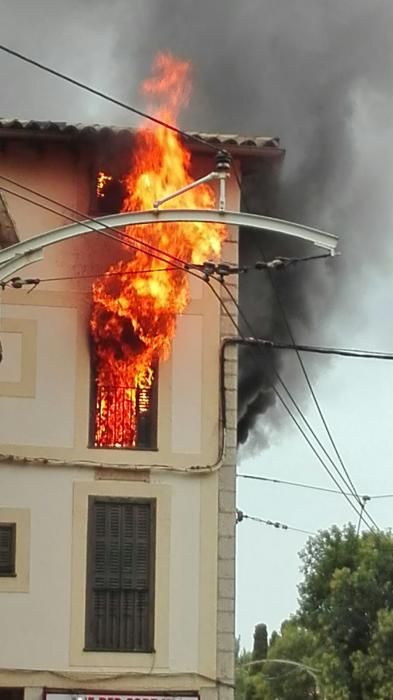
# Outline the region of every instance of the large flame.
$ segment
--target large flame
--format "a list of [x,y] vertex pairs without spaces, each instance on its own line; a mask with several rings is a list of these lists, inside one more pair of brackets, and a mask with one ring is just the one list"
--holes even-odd
[[[182,269],[175,269],[172,261],[164,262],[141,250],[136,250],[132,260],[123,260],[109,268],[109,275],[97,280],[93,286],[93,304],[91,322],[92,338],[95,346],[97,395],[95,441],[96,446],[136,446],[137,430],[135,411],[142,413],[149,410],[149,400],[146,390],[152,384],[155,362],[168,357],[176,325],[176,316],[185,310],[189,297],[187,273]],[[190,154],[173,131],[158,125],[153,128],[145,126],[137,132],[131,169],[125,180],[126,195],[122,211],[151,210],[153,202],[173,193],[193,181],[190,171]],[[204,223],[158,224],[126,228],[127,233],[186,263],[199,263],[219,256],[225,232],[224,226]],[[161,120],[175,124],[180,110],[188,100],[190,93],[190,63],[178,61],[170,55],[160,54],[155,60],[152,77],[143,84],[144,93],[165,104],[154,112]],[[201,185],[169,201],[169,208],[215,208],[215,194],[209,185]],[[115,392],[122,392],[121,404],[127,403],[127,409],[117,410],[118,399],[113,398]],[[132,417],[124,422],[124,410]]]

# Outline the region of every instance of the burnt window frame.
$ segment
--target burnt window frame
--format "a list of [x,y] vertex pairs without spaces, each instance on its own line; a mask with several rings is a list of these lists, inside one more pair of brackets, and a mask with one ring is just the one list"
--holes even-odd
[[0,578],[11,578],[16,577],[17,573],[16,572],[16,522],[0,522],[0,532],[2,529],[9,531],[11,535],[11,541],[9,561],[9,568],[2,567],[0,561]]
[[[87,555],[86,560],[85,616],[85,643],[84,652],[129,653],[143,654],[155,652],[154,642],[155,634],[155,612],[156,584],[155,580],[156,558],[157,498],[144,498],[140,497],[130,498],[98,496],[92,495],[88,499]],[[94,516],[94,507],[96,503],[102,503],[108,505],[115,504],[132,506],[143,505],[149,505],[150,511],[150,523],[148,548],[149,552],[148,602],[147,623],[146,633],[147,637],[147,644],[142,648],[133,648],[121,646],[100,646],[94,642],[92,629],[94,617],[94,589],[93,580],[95,569],[94,563],[96,536],[95,538],[96,524]]]
[[138,451],[157,452],[158,448],[159,395],[159,361],[154,362],[152,366],[154,377],[151,392],[151,407],[150,411],[151,417],[151,440],[148,445],[140,444],[132,445],[112,446],[105,445],[101,446],[95,444],[96,420],[97,384],[96,379],[96,359],[95,355],[94,342],[90,338],[90,347],[89,351],[90,361],[90,380],[89,403],[88,449],[106,450],[115,450],[117,451],[126,450],[134,452]]

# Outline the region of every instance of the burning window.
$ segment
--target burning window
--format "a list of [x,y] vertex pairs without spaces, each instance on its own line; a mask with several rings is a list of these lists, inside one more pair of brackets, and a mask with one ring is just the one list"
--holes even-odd
[[120,212],[121,211],[126,192],[124,185],[120,179],[109,172],[100,171],[96,174],[95,191],[95,203],[93,206],[93,213],[104,216]]
[[92,411],[90,444],[94,447],[99,448],[152,449],[157,448],[157,379],[158,367],[154,364],[154,368],[150,368],[141,376],[137,377],[133,386],[111,384],[103,384],[99,381],[99,377],[95,377],[93,393],[91,404]]

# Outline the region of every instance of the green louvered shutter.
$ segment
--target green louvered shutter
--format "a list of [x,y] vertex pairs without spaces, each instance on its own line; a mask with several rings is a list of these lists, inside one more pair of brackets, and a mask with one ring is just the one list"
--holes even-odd
[[154,502],[113,499],[103,500],[93,498],[90,504],[89,525],[89,548],[87,582],[86,647],[101,650],[112,650],[147,651],[152,649],[152,632],[154,609],[153,573],[154,563]]

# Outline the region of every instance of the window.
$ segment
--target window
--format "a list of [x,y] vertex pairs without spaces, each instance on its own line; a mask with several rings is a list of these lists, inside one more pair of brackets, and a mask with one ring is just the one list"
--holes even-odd
[[16,576],[15,567],[15,552],[16,530],[16,523],[0,523],[0,576]]
[[90,497],[89,503],[87,574],[86,615],[86,650],[108,651],[153,652],[154,595],[155,515],[155,501],[144,499],[106,499]]
[[[96,376],[92,388],[91,404],[90,445],[96,448],[117,448],[143,450],[157,450],[157,420],[158,368],[155,364],[137,386],[130,387],[98,384]],[[93,357],[92,370],[95,376],[95,361]]]

